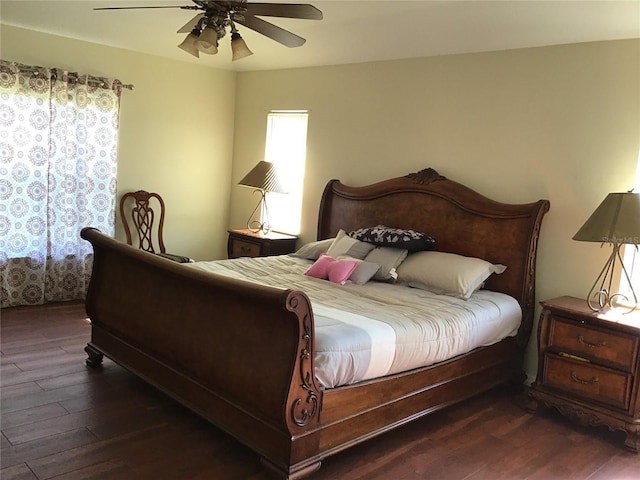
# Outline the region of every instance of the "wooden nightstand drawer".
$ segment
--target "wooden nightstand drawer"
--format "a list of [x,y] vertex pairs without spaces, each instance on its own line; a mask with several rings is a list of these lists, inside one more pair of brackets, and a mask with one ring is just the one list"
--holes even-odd
[[297,236],[276,232],[269,232],[267,233],[257,232],[247,229],[229,230],[228,245],[228,258],[249,257],[254,257],[276,255],[284,255],[294,252],[297,240]]
[[235,238],[231,244],[231,248],[230,257],[236,258],[239,257],[256,257],[261,255],[261,245],[258,243],[249,242],[241,239]]
[[629,405],[630,392],[632,384],[632,376],[618,371],[583,362],[563,358],[553,354],[547,354],[545,360],[545,368],[543,384],[566,391],[570,393],[626,410]]
[[549,346],[553,350],[566,352],[592,360],[601,361],[605,364],[623,369],[628,372],[632,372],[636,363],[636,354],[638,350],[638,338],[611,330],[607,331],[565,320],[553,315],[550,331]]

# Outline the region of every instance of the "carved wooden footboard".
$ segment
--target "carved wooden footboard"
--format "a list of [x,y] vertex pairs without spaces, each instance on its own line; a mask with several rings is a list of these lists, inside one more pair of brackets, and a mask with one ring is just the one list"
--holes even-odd
[[322,394],[313,376],[313,316],[308,298],[301,292],[252,285],[206,273],[134,249],[101,234],[98,230],[87,228],[82,231],[82,237],[92,243],[94,250],[94,270],[86,302],[87,311],[92,323],[92,337],[87,349],[90,367],[99,364],[103,353],[248,445],[281,472],[304,470],[306,456],[317,447],[306,440],[305,434],[317,427]]

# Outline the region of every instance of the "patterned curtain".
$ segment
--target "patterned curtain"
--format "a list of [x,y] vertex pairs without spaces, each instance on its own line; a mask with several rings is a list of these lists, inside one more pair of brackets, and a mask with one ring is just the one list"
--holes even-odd
[[79,237],[80,231],[85,226],[95,227],[109,235],[114,235],[115,214],[118,118],[122,84],[117,80],[83,76],[62,70],[27,66],[0,60],[0,280],[1,306],[31,305],[84,298],[91,272],[92,258],[91,245]]

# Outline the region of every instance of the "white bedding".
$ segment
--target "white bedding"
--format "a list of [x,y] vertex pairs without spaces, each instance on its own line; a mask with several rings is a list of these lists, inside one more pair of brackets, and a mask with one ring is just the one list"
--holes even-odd
[[347,284],[342,286],[327,281],[304,276],[303,272],[311,265],[312,261],[288,256],[273,256],[184,264],[187,266],[257,283],[283,288],[294,288],[304,291],[312,302],[315,325],[315,371],[318,381],[326,388],[349,384],[432,364],[469,351],[479,346],[492,344],[516,333],[521,321],[521,310],[516,300],[504,294],[480,289],[468,301],[405,286],[370,281],[364,285]]

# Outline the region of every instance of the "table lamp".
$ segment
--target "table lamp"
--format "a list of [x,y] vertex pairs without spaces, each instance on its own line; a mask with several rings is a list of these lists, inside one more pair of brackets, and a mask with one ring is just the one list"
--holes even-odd
[[[603,243],[612,245],[612,252],[588,294],[587,303],[592,310],[598,312],[611,307],[618,303],[630,305],[630,311],[636,310],[638,304],[637,297],[631,281],[630,276],[620,253],[620,247],[624,244],[629,244],[637,246],[640,242],[640,193],[626,192],[628,193],[610,193],[606,197],[581,228],[574,236],[573,240]],[[620,293],[612,293],[612,286],[617,263],[619,263],[630,288],[630,294],[633,298],[633,303],[627,294]]]
[[[280,193],[288,193],[282,181],[279,177],[277,168],[272,162],[260,161],[238,184],[242,186],[253,187],[255,192],[259,192],[261,197],[248,220],[247,226],[251,231],[256,232],[268,233],[270,229],[267,200],[267,193],[271,192]],[[253,218],[260,207],[260,216],[258,220]]]

